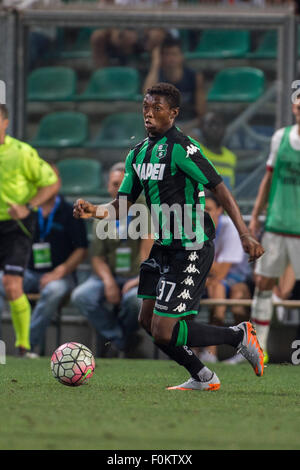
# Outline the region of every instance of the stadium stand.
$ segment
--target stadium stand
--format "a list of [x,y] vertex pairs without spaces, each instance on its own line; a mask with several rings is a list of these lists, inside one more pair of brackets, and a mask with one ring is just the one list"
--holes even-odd
[[91,101],[97,101],[102,100],[102,101],[125,100],[138,100],[141,95],[139,94],[140,88],[140,80],[138,71],[136,69],[129,67],[105,67],[94,72],[92,75],[84,92],[76,97],[76,100]]
[[40,122],[36,137],[31,141],[31,145],[38,148],[44,147],[53,148],[80,147],[88,140],[88,119],[85,114],[78,112],[65,112],[60,112],[50,113],[42,118],[41,122]]
[[77,83],[77,76],[75,71],[68,67],[51,66],[49,67],[44,67],[33,70],[28,77],[28,101],[71,101],[75,98]]
[[246,30],[205,30],[203,33],[194,51],[190,52],[185,52],[186,59],[223,59],[230,58],[245,57],[250,47],[250,32]]
[[247,53],[247,57],[254,59],[275,59],[277,55],[277,32],[272,30],[267,32],[266,32],[261,39],[260,43],[254,51]]
[[66,196],[83,197],[105,195],[107,194],[106,190],[102,189],[104,184],[103,180],[102,167],[101,163],[95,159],[81,158],[68,158],[57,163],[62,182],[61,193]]
[[63,28],[59,28],[57,41],[58,43],[58,47],[57,51],[53,53],[53,56],[60,60],[71,59],[89,59],[91,56],[90,37],[95,28],[85,27],[81,27],[77,32],[75,40],[69,44],[67,42],[67,37]]
[[86,144],[86,147],[92,148],[115,149],[117,148],[124,149],[132,147],[145,138],[145,131],[143,121],[140,113],[131,112],[117,113],[105,117],[102,121],[100,131],[93,141]]
[[254,102],[263,94],[265,87],[265,77],[263,71],[252,67],[236,67],[232,68],[227,68],[220,71],[216,76],[208,93],[207,100],[209,101],[226,102]]

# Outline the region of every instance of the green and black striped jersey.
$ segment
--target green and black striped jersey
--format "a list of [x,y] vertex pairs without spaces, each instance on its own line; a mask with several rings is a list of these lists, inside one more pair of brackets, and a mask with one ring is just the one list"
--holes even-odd
[[201,245],[204,241],[213,239],[215,235],[214,225],[209,215],[204,211],[205,205],[204,187],[210,189],[221,183],[222,179],[212,164],[203,154],[198,142],[182,133],[177,127],[173,126],[162,136],[158,136],[154,138],[148,137],[137,145],[129,152],[126,161],[125,175],[119,190],[118,197],[126,196],[133,204],[144,189],[147,206],[151,212],[154,225],[155,243],[166,247],[179,249],[192,247],[196,244]]

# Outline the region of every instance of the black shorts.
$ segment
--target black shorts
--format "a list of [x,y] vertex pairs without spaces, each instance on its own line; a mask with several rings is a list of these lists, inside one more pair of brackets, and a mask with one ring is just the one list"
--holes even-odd
[[204,243],[203,248],[197,251],[181,250],[172,250],[154,245],[151,251],[148,259],[141,264],[140,273],[140,279],[138,291],[138,297],[146,299],[156,299],[154,313],[161,316],[174,317],[180,317],[193,314],[198,314],[199,308],[200,300],[205,288],[206,279],[214,259],[214,245],[212,241]]
[[3,270],[7,274],[23,276],[26,267],[30,258],[31,250],[36,223],[36,214],[30,212],[29,216],[21,220],[22,223],[31,235],[31,238],[23,231],[15,220],[0,221],[0,270]]

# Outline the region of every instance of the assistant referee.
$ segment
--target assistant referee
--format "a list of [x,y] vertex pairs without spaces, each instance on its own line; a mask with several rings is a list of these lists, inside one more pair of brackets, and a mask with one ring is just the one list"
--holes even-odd
[[7,107],[0,103],[0,273],[7,298],[9,303],[16,340],[15,344],[18,355],[24,356],[30,348],[29,334],[30,330],[30,316],[31,310],[29,302],[23,290],[23,274],[29,258],[36,221],[35,209],[55,194],[57,187],[57,176],[50,166],[40,158],[36,150],[24,143],[5,134],[9,123]]

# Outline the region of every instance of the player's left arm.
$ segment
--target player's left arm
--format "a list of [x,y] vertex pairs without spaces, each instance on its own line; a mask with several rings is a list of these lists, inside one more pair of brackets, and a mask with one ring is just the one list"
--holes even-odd
[[252,236],[242,217],[240,210],[237,203],[235,199],[231,193],[223,182],[221,182],[214,187],[210,189],[215,195],[224,209],[227,213],[233,222],[239,234],[244,251],[249,254],[249,262],[253,261],[261,256],[264,252],[264,250],[260,243]]

